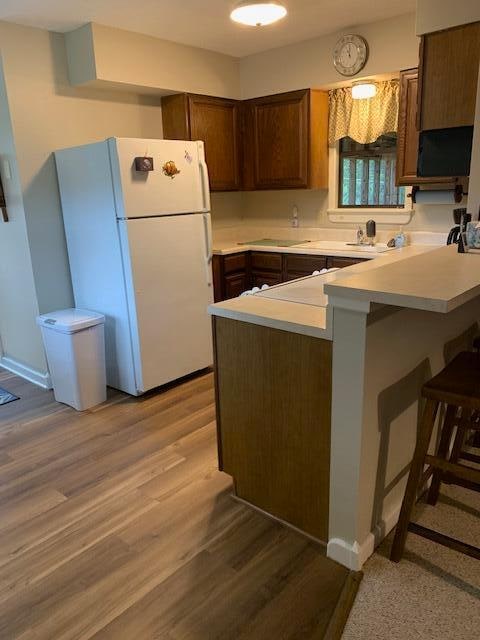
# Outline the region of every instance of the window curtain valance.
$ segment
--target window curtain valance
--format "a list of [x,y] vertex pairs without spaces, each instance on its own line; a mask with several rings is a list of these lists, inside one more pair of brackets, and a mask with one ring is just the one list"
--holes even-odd
[[377,83],[377,94],[371,99],[353,99],[350,87],[331,90],[329,94],[329,144],[333,145],[338,140],[347,136],[359,143],[366,144],[374,142],[380,135],[397,131],[399,99],[399,83],[397,79]]

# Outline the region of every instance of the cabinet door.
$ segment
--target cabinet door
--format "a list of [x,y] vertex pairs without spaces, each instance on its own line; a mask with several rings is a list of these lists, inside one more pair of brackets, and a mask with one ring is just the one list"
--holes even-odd
[[420,107],[418,129],[423,130],[438,129],[474,125],[478,74],[480,55],[480,21],[450,29],[424,35],[421,42],[419,76]]
[[281,274],[277,273],[270,272],[264,271],[252,271],[252,286],[262,287],[265,283],[269,286],[280,284],[283,280]]
[[253,164],[253,189],[308,188],[309,132],[309,90],[304,90],[256,99],[249,102],[248,126],[252,128],[250,139],[251,148],[247,161]]
[[321,256],[297,254],[284,254],[284,280],[290,280],[309,275],[311,275],[313,271],[326,268],[327,264],[327,260],[325,256]]
[[234,274],[226,275],[224,280],[225,292],[225,299],[230,299],[238,296],[249,288],[248,281],[246,273],[238,273]]
[[327,262],[328,268],[342,268],[354,265],[365,261],[365,259],[360,259],[344,257],[328,257]]
[[418,74],[418,68],[406,70],[400,73],[400,96],[397,146],[396,185],[413,185],[416,181],[419,135],[416,124],[417,118]]
[[190,122],[190,131],[192,140],[204,140],[206,159],[209,173],[211,191],[226,191],[237,190],[241,187],[238,137],[239,133],[239,105],[237,101],[205,96],[188,95]]

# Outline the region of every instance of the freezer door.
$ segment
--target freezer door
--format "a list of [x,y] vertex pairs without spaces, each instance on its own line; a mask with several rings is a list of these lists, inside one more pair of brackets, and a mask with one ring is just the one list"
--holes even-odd
[[[205,163],[203,142],[124,138],[112,138],[108,140],[113,183],[118,218],[132,218],[200,212],[209,212],[210,204],[207,167]],[[153,158],[153,171],[136,171],[135,158]]]
[[118,221],[124,259],[137,385],[140,393],[211,365],[213,361],[210,320],[206,308],[213,300],[211,269],[210,214],[193,214],[132,220]]

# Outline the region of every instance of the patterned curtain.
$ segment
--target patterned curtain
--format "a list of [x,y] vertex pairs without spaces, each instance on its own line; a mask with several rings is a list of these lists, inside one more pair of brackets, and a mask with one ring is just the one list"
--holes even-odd
[[397,131],[399,96],[399,83],[397,79],[377,83],[377,94],[371,99],[352,99],[351,88],[342,88],[331,90],[329,94],[329,144],[333,145],[339,139],[348,136],[359,143],[365,144],[374,142],[380,135]]

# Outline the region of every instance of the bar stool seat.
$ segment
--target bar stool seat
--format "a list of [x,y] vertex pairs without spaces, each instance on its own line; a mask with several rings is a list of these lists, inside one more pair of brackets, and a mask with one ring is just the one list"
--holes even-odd
[[[480,491],[480,470],[460,463],[460,458],[477,461],[478,456],[469,455],[462,451],[466,434],[469,430],[480,430],[480,354],[471,352],[461,352],[438,374],[422,386],[422,395],[426,400],[425,406],[418,432],[416,445],[400,514],[391,551],[391,560],[398,562],[402,558],[408,531],[412,532],[480,560],[480,549],[410,521],[419,488],[429,476],[433,474],[432,482],[428,496],[428,502],[434,505],[437,500],[441,482],[446,481]],[[446,408],[440,431],[439,444],[435,455],[429,455],[428,450],[439,406],[444,404]],[[452,440],[455,429],[456,433],[452,449]],[[425,473],[425,464],[429,465]]]
[[461,352],[440,372],[423,385],[422,392],[423,397],[435,399],[446,404],[451,404],[455,406],[480,410],[480,355],[473,352]]

